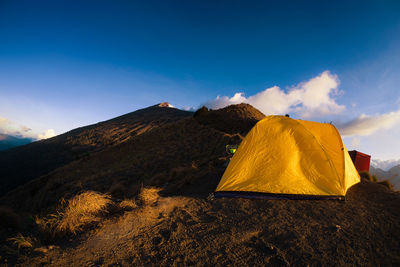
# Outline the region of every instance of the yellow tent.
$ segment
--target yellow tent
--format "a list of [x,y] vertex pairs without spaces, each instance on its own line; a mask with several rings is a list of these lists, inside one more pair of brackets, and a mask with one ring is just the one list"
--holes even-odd
[[247,135],[232,158],[216,190],[215,196],[254,197],[271,198],[327,198],[342,198],[350,187],[360,181],[360,177],[336,128],[332,124],[292,119],[284,116],[267,116],[256,124]]

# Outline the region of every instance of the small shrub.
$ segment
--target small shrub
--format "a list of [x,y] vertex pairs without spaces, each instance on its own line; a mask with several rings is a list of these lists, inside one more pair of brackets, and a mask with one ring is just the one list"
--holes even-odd
[[372,182],[377,182],[377,177],[374,175],[371,176],[369,172],[360,172],[359,174],[361,178]]
[[159,188],[150,187],[148,188],[142,188],[142,189],[138,196],[139,203],[143,205],[152,205],[156,203],[160,197],[159,193],[161,189]]
[[19,248],[17,249],[24,248],[29,248],[33,247],[34,243],[34,241],[33,239],[29,237],[25,237],[20,233],[19,232],[17,236],[12,238],[9,238],[6,240],[11,242]]

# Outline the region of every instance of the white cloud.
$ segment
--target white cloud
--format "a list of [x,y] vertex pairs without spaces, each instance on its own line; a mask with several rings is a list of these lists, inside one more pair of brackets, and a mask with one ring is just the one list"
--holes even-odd
[[54,130],[53,129],[49,129],[47,130],[43,133],[38,135],[37,138],[40,140],[50,138],[55,136],[56,135]]
[[376,168],[379,168],[386,171],[395,166],[400,165],[400,159],[382,160],[376,159],[372,159],[371,161],[371,165]]
[[40,134],[35,134],[32,130],[32,129],[28,127],[23,125],[19,125],[3,117],[0,117],[0,134],[10,135],[13,136],[26,138],[37,139],[46,139],[55,136],[55,132],[53,129],[49,129],[44,132]]
[[379,115],[370,116],[363,114],[356,118],[345,123],[341,124],[337,126],[342,136],[362,135],[367,136],[365,135],[370,135],[380,129],[389,129],[391,128],[400,122],[400,110],[396,111],[387,113]]
[[332,114],[337,114],[345,110],[345,106],[337,104],[333,97],[342,93],[338,90],[339,82],[338,77],[332,74],[328,70],[313,78],[308,81],[300,83],[296,86],[292,87],[287,93],[278,86],[274,86],[249,97],[246,97],[244,93],[235,93],[233,97],[223,96],[219,96],[215,99],[204,104],[209,108],[216,109],[230,105],[235,104],[246,103],[250,104],[258,109],[266,115],[275,114],[295,113],[304,118],[317,117]]
[[10,129],[9,129],[11,125],[11,122],[6,118],[0,117],[0,133],[7,134],[10,132]]
[[22,131],[25,132],[30,132],[32,129],[26,126],[21,126]]
[[21,137],[30,137],[30,135],[31,129],[28,127],[23,125],[19,125],[14,123],[6,118],[2,117],[0,117],[0,134],[4,134],[9,135]]
[[188,111],[192,111],[192,112],[197,110],[193,107],[188,106],[184,106],[183,105],[182,110]]

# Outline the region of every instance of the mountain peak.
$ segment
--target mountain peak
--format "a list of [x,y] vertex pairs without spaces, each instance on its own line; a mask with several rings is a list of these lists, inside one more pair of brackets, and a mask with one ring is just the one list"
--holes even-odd
[[167,102],[163,102],[157,105],[159,107],[165,107],[174,108],[174,106]]
[[240,133],[244,135],[260,120],[266,116],[251,105],[242,103],[243,104],[231,105],[221,109],[214,110],[210,110],[205,107],[198,110],[194,115],[197,121],[201,123],[230,134],[236,133]]

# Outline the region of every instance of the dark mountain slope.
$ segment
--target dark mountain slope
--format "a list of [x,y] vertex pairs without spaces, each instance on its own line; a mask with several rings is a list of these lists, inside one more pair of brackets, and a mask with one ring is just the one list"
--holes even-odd
[[173,108],[165,107],[165,105],[157,105],[143,109],[106,121],[84,127],[78,128],[58,136],[49,139],[36,142],[9,150],[0,152],[0,196],[11,189],[40,176],[46,174],[55,169],[75,160],[85,157],[92,153],[126,141],[151,129],[192,116],[191,112],[184,111]]
[[[2,201],[13,202],[14,207],[20,210],[29,210],[37,212],[57,203],[61,197],[67,198],[83,189],[104,192],[111,192],[118,197],[133,197],[142,186],[155,186],[164,187],[165,194],[193,194],[205,196],[214,190],[225,168],[224,164],[226,159],[225,148],[226,144],[239,144],[243,137],[239,134],[229,134],[216,129],[223,125],[231,130],[234,126],[243,134],[257,122],[253,114],[262,114],[258,117],[264,117],[261,112],[248,105],[235,105],[221,110],[209,111],[207,115],[212,118],[212,124],[205,125],[198,123],[197,118],[188,118],[150,130],[140,135],[132,137],[128,141],[92,154],[86,157],[66,165],[38,179],[34,180],[4,197]],[[28,196],[25,201],[23,196]]]
[[199,124],[194,119],[188,118],[150,131],[121,144],[91,155],[86,158],[68,164],[11,192],[2,199],[18,210],[22,210],[38,212],[57,203],[62,197],[69,198],[83,189],[104,192],[110,192],[116,197],[122,198],[135,196],[142,186],[155,186],[164,187],[165,193],[201,195],[205,196],[214,190],[224,170],[223,164],[225,160],[225,144],[240,143],[241,135],[230,135]]

